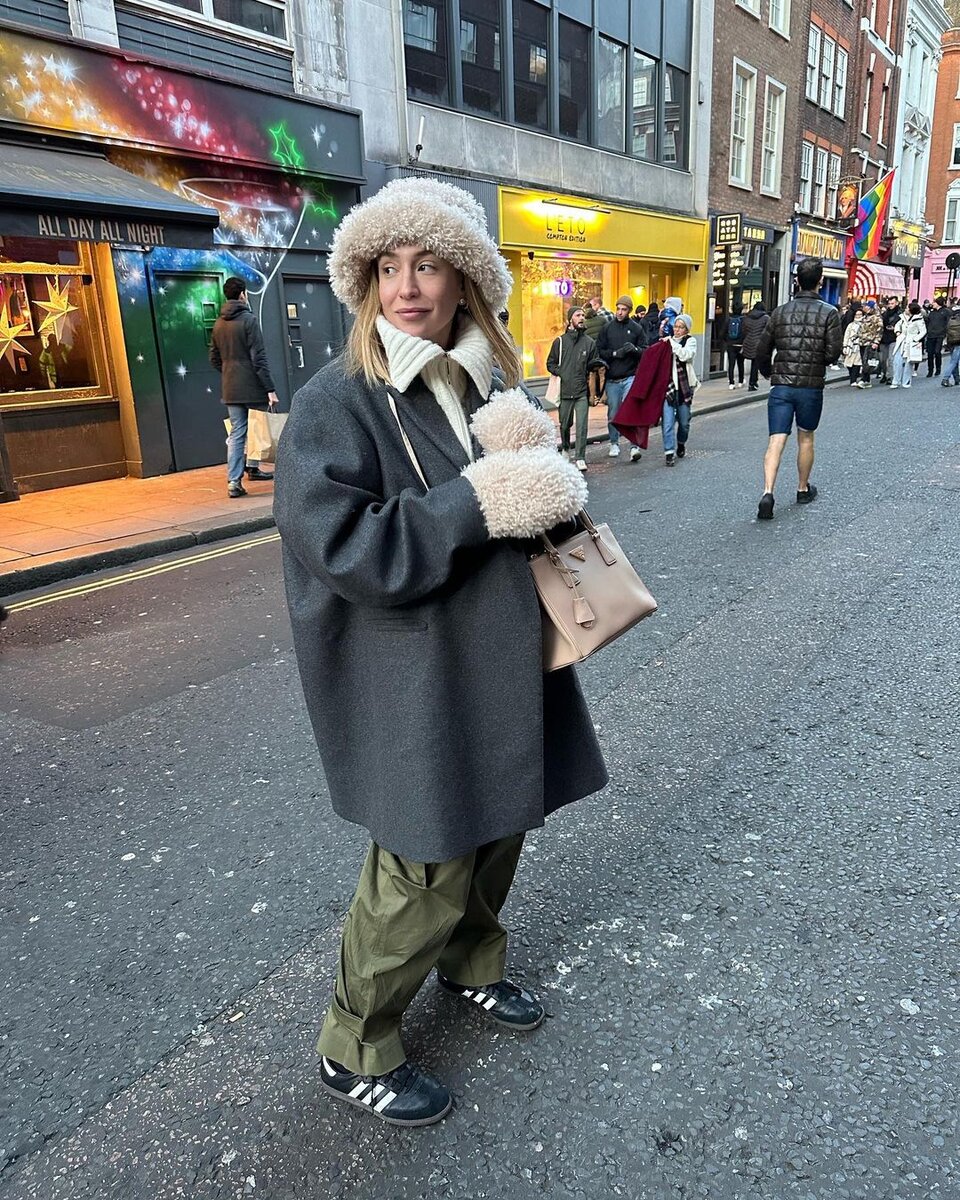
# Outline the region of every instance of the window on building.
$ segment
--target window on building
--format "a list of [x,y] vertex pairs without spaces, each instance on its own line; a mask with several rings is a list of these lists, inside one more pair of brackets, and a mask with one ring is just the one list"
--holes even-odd
[[890,85],[890,79],[891,73],[888,68],[885,75],[885,80],[881,92],[881,96],[876,139],[879,144],[886,145],[885,131],[887,107]]
[[842,167],[841,155],[831,154],[829,158],[826,212],[826,218],[833,220],[838,218],[838,199],[840,178]]
[[658,61],[639,51],[633,51],[633,86],[632,149],[635,156],[650,161],[657,161]]
[[625,99],[626,47],[602,36],[598,39],[597,62],[598,119],[597,144],[601,147],[622,152],[624,148],[625,126],[626,122]]
[[786,37],[790,36],[791,0],[770,0],[769,19],[770,28]]
[[841,119],[845,119],[845,109],[849,56],[846,50],[838,46],[836,53],[836,60],[834,82],[833,112]]
[[460,45],[463,97],[463,104],[467,110],[485,115],[500,116],[502,111],[501,98],[501,33],[498,7],[481,0],[460,0]]
[[798,201],[800,209],[805,212],[811,212],[812,202],[813,154],[814,148],[812,143],[804,141],[801,148],[800,184]]
[[662,155],[661,161],[665,164],[686,169],[688,152],[689,106],[690,83],[688,74],[673,66],[666,66],[664,70],[663,86],[664,92],[664,121]]
[[760,0],[736,0],[737,5],[745,9],[756,16],[760,16]]
[[956,245],[960,234],[960,196],[948,194],[947,198],[942,240],[945,245]]
[[821,52],[822,34],[820,28],[812,24],[809,26],[806,74],[806,86],[805,90],[806,98],[814,102],[818,100],[819,72],[819,67]]
[[823,39],[820,71],[819,102],[820,106],[829,110],[833,108],[833,90],[835,57],[837,48],[835,40],[825,36]]
[[446,43],[446,17],[444,0],[404,0],[403,21],[406,69],[408,94],[413,98],[447,103],[449,99],[448,70]]
[[516,119],[519,124],[542,130],[548,129],[548,42],[549,12],[531,0],[514,0],[513,11],[514,57],[514,98]]
[[730,182],[749,188],[752,183],[753,149],[757,69],[734,59],[733,93],[731,109]]
[[815,153],[811,210],[814,214],[822,217],[826,215],[827,175],[828,171],[828,151],[822,148],[816,148]]
[[[285,14],[285,0],[160,0],[162,6],[171,5],[211,20],[249,31],[258,35],[282,41],[287,41]],[[156,0],[144,0],[150,4]]]
[[559,42],[558,47],[559,129],[561,136],[583,142],[588,139],[590,109],[589,100],[589,51],[590,29],[560,16],[558,23]]
[[960,168],[960,123],[955,123],[953,127],[953,141],[951,163],[951,168]]
[[869,137],[869,116],[871,97],[874,79],[875,54],[870,55],[868,68],[865,75],[864,96],[863,106],[861,120],[861,132]]
[[782,154],[786,89],[778,82],[767,79],[765,94],[761,174],[761,191],[771,195],[780,195],[782,167]]

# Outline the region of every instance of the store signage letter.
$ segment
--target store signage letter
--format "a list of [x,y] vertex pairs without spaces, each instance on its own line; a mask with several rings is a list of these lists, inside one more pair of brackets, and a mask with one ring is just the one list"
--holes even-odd
[[162,225],[148,223],[119,221],[102,219],[62,216],[54,214],[38,214],[38,236],[76,240],[154,246],[165,246],[165,231]]

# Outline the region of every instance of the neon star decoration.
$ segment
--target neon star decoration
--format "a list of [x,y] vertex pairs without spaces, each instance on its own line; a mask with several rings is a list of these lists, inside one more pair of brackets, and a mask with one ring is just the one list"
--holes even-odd
[[5,304],[0,310],[0,360],[7,359],[15,370],[15,353],[19,352],[26,355],[30,353],[17,339],[27,327],[27,323],[11,324],[8,308]]
[[36,307],[46,310],[46,314],[39,328],[40,334],[52,331],[61,341],[63,325],[71,313],[77,312],[78,308],[70,303],[69,294],[69,281],[65,283],[62,289],[59,285],[57,279],[48,277],[46,281],[48,293],[47,301],[34,301]]

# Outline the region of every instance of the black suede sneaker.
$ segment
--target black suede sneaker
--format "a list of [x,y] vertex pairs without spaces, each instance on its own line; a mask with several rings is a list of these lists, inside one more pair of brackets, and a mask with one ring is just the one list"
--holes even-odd
[[763,495],[759,503],[757,516],[758,520],[769,520],[773,518],[774,502],[774,494],[766,491]]
[[274,479],[274,474],[270,472],[265,472],[258,468],[246,468],[246,474],[249,479],[257,481],[270,481]]
[[443,989],[475,1004],[494,1020],[513,1029],[525,1031],[536,1029],[545,1019],[544,1005],[530,993],[505,979],[495,983],[474,987],[456,984],[438,972],[438,979]]
[[686,455],[686,448],[685,443],[678,443],[676,451],[676,458],[681,459]]
[[797,504],[802,505],[812,503],[818,495],[818,489],[810,482],[806,491],[798,491],[796,497]]
[[393,1071],[379,1075],[361,1075],[353,1072],[341,1064],[324,1056],[321,1060],[321,1085],[332,1096],[369,1112],[390,1124],[401,1126],[424,1126],[438,1122],[448,1114],[452,1107],[452,1098],[448,1090],[436,1079],[409,1062],[404,1063]]

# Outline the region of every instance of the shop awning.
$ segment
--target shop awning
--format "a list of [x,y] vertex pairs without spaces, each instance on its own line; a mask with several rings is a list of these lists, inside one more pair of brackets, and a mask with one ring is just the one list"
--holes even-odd
[[875,297],[894,295],[902,296],[906,294],[906,289],[903,271],[893,266],[863,261],[856,261],[849,290],[851,295]]
[[124,244],[202,247],[212,246],[212,232],[219,222],[218,211],[191,202],[174,193],[119,168],[101,156],[18,144],[1,144],[0,149],[0,229],[12,236],[49,237]]

